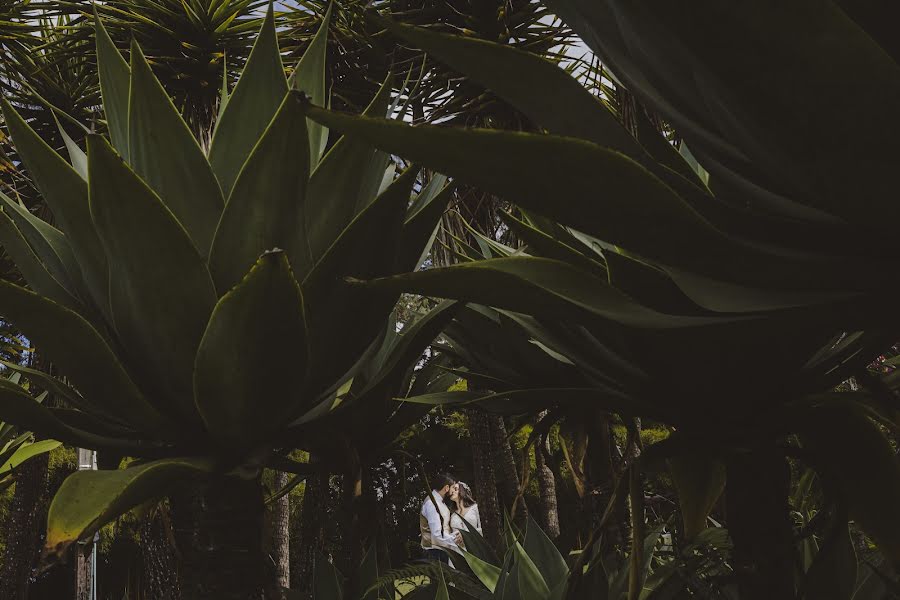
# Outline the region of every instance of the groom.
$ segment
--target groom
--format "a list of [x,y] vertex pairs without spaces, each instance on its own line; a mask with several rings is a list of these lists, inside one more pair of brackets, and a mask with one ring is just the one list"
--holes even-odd
[[450,525],[450,512],[445,500],[450,491],[451,486],[457,482],[450,474],[440,474],[433,482],[433,488],[431,494],[424,500],[420,513],[421,545],[427,559],[434,560],[448,564],[449,556],[441,548],[458,552],[458,546],[461,542],[461,535],[457,532],[451,532]]

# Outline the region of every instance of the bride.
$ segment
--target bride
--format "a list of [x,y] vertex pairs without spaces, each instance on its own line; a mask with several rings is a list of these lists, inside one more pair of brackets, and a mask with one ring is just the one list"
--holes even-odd
[[482,535],[482,526],[478,506],[474,498],[470,487],[465,482],[458,482],[451,486],[450,492],[451,510],[450,525],[453,532],[464,530],[469,531],[473,529]]

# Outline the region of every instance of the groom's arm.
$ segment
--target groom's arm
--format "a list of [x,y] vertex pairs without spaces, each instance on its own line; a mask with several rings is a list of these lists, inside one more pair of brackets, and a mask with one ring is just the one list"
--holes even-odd
[[433,545],[439,546],[451,549],[456,549],[456,544],[452,537],[444,536],[439,513],[434,504],[433,499],[429,498],[424,504],[423,513],[428,523]]

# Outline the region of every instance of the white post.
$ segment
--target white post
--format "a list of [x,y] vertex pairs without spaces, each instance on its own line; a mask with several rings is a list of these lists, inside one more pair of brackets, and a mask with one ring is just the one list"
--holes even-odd
[[[97,543],[99,539],[99,533],[97,533],[91,542],[79,543],[76,561],[76,600],[97,600],[97,585],[96,580],[97,558]],[[78,448],[78,470],[97,470],[96,452],[91,450]],[[86,552],[87,548],[83,547],[88,543],[91,544],[90,553]]]

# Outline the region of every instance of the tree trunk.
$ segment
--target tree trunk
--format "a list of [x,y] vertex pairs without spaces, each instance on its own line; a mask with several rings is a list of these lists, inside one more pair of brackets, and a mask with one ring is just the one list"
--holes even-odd
[[175,551],[170,511],[167,503],[163,502],[142,522],[139,534],[139,545],[141,549],[143,562],[145,597],[149,599],[170,600],[180,600],[181,596],[178,584],[178,558]]
[[[500,467],[498,486],[504,510],[510,511],[518,493],[520,482],[519,471],[507,432],[503,417],[499,415],[489,415],[489,419],[492,439],[492,447],[495,453],[495,459]],[[523,498],[517,505],[516,516],[523,519],[527,514],[527,507]]]
[[6,524],[6,544],[0,572],[0,600],[24,600],[28,598],[28,590],[39,555],[45,530],[48,504],[48,471],[49,457],[46,453],[33,458],[17,468],[15,486]]
[[[317,558],[324,552],[326,512],[329,493],[329,476],[325,474],[315,474],[306,479],[299,523],[299,531],[296,557],[296,561],[292,568],[292,575],[293,588],[299,590],[302,597],[311,592]],[[310,455],[310,462],[316,462],[315,456]]]
[[[281,588],[290,588],[290,495],[287,494],[271,504],[271,560],[274,566],[274,584]],[[278,471],[275,475],[273,492],[281,491],[289,482],[290,474]]]
[[794,576],[794,554],[793,529],[789,514],[788,497],[790,489],[790,468],[782,452],[774,448],[763,448],[730,458],[727,463],[727,477],[725,505],[727,527],[734,543],[733,562],[742,600],[791,600],[795,599]]
[[546,463],[545,453],[549,453],[549,445],[546,436],[541,436],[535,447],[535,455],[536,469],[540,498],[540,523],[548,537],[555,540],[560,534],[560,527],[555,477],[553,472]]
[[490,422],[487,413],[477,408],[466,409],[472,446],[474,473],[475,478],[474,487],[475,496],[478,503],[484,535],[487,541],[495,547],[499,546],[501,531],[502,518],[497,493],[497,479],[495,471]]
[[84,543],[79,542],[75,546],[76,559],[75,562],[75,600],[92,600],[93,569],[93,552],[94,542]]
[[262,543],[264,518],[262,488],[258,479],[246,480],[233,477],[219,477],[205,484],[189,489],[171,497],[176,540],[182,560],[180,588],[183,596],[192,600],[260,600],[265,586],[265,567]]

